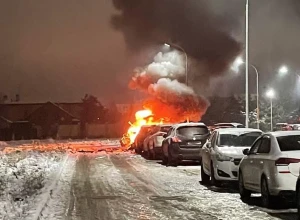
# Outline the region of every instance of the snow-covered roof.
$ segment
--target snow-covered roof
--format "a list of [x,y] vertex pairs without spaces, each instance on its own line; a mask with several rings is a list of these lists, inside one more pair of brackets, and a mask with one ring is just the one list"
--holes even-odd
[[194,122],[189,122],[191,123],[181,123],[173,125],[173,127],[177,128],[181,127],[192,126],[207,126],[205,124],[201,122],[196,122],[198,123]]
[[270,134],[276,137],[286,136],[299,135],[300,135],[300,131],[276,131],[275,132],[271,132],[267,133]]
[[217,131],[221,134],[234,134],[239,133],[254,132],[261,132],[262,134],[262,131],[258,129],[248,128],[228,128],[224,129],[220,128],[221,129],[216,129],[216,131]]

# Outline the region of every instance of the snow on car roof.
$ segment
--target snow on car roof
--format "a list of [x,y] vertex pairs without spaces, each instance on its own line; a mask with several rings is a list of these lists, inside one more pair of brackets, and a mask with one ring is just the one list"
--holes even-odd
[[244,125],[240,123],[234,123],[228,122],[230,123],[218,123],[214,124],[214,126],[223,125],[231,125],[235,126],[238,125]]
[[216,129],[216,131],[217,131],[221,134],[232,134],[239,133],[254,132],[261,132],[262,134],[262,131],[258,129],[246,128],[228,128],[224,129],[220,128],[222,129]]
[[277,131],[273,132],[270,132],[266,134],[270,134],[276,137],[286,136],[299,135],[300,135],[300,131]]
[[182,123],[174,125],[173,127],[177,128],[187,126],[207,126],[203,123],[202,122],[194,123],[196,122],[191,122],[189,123]]

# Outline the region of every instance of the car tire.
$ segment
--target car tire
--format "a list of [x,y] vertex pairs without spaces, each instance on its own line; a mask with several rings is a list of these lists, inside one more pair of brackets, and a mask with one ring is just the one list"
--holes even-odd
[[215,179],[215,175],[213,166],[213,162],[211,162],[211,185],[219,187],[220,185],[221,187],[221,182]]
[[243,176],[242,177],[242,173],[243,172],[239,171],[238,181],[239,187],[239,193],[242,201],[245,201],[250,199],[251,195],[251,191],[250,191],[246,189],[245,190]]
[[262,203],[263,207],[267,208],[271,208],[274,207],[276,197],[270,195],[268,187],[268,185],[266,177],[263,176],[261,180],[261,189]]
[[202,162],[201,165],[201,181],[204,185],[208,185],[210,182],[210,176],[205,173]]

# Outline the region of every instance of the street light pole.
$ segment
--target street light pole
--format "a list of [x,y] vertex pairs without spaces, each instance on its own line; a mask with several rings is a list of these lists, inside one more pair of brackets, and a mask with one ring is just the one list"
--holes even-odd
[[249,0],[246,0],[246,37],[245,41],[246,47],[246,60],[245,65],[246,63],[246,89],[245,94],[246,104],[245,108],[246,118],[245,127],[248,128],[249,126],[249,91],[248,76],[249,58]]
[[164,45],[169,47],[171,46],[180,50],[184,53],[185,57],[185,73],[186,79],[185,79],[187,87],[188,85],[188,57],[186,51],[180,46],[176,44],[172,43],[165,43]]
[[271,109],[270,111],[271,115],[270,119],[271,119],[270,123],[271,127],[271,133],[273,130],[273,99],[275,95],[275,93],[273,89],[269,89],[266,94],[267,97],[270,98],[271,105]]
[[273,98],[271,98],[271,133],[273,130]]

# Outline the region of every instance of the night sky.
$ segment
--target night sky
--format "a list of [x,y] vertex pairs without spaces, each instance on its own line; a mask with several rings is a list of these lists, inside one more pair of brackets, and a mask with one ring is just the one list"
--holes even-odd
[[[110,0],[67,0],[61,1],[13,0],[9,1],[0,0],[0,72],[1,76],[0,87],[0,92],[12,96],[19,92],[23,102],[58,101],[69,102],[78,101],[87,93],[93,94],[103,101],[113,100],[119,103],[125,103],[131,100],[131,93],[127,87],[131,72],[130,70],[140,63],[147,54],[137,53],[128,50],[125,42],[123,33],[113,28],[111,24],[111,16],[117,12]],[[260,70],[261,86],[261,93],[267,86],[275,86],[282,91],[291,90],[295,96],[300,93],[300,82],[296,91],[292,74],[300,71],[300,42],[300,5],[298,0],[250,0],[251,4],[250,11],[250,61]],[[222,18],[226,18],[228,23],[233,25],[230,29],[230,34],[243,43],[244,39],[244,0],[213,0],[214,13]],[[223,77],[210,85],[209,89],[202,88],[206,95],[219,94],[230,94],[244,92],[244,78],[235,76],[229,72],[226,81]],[[276,70],[283,63],[289,66],[291,74],[283,79],[276,77]],[[255,90],[255,77],[251,77],[251,89]],[[239,82],[232,85],[233,80]],[[200,84],[194,84],[195,88]]]

